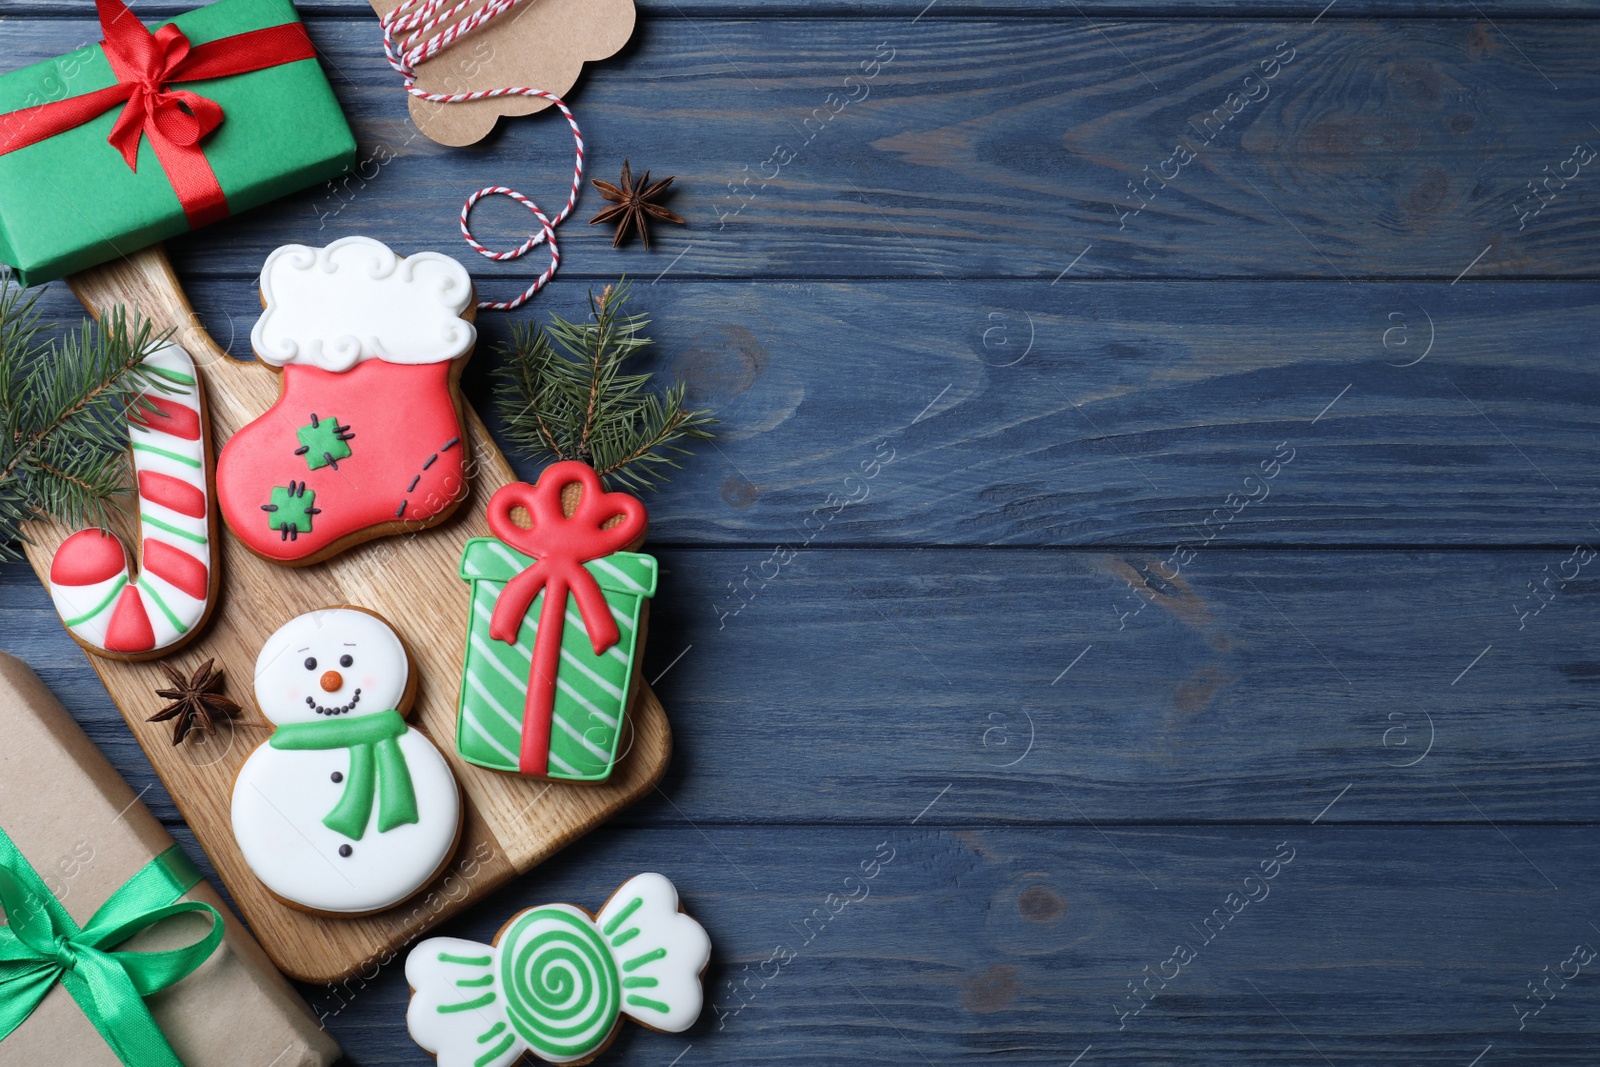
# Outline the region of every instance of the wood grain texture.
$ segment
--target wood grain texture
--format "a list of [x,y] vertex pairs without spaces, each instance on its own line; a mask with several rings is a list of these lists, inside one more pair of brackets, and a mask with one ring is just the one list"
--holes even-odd
[[[1518,628],[1537,584],[1595,532],[1593,194],[1588,171],[1518,231],[1527,185],[1595,132],[1595,7],[1567,0],[1342,1],[944,0],[640,0],[640,32],[620,57],[590,69],[573,95],[595,176],[614,178],[623,158],[679,176],[672,206],[691,220],[651,254],[612,252],[580,204],[556,282],[517,321],[578,312],[584,289],[629,274],[660,343],[647,368],[680,372],[724,421],[723,436],[649,501],[664,571],[644,671],[675,710],[676,758],[658,793],[442,925],[439,932],[486,939],[518,908],[555,899],[593,906],[640,869],[669,873],[715,942],[705,1018],[681,1037],[624,1029],[606,1064],[882,1063],[1440,1065],[1577,1064],[1592,1061],[1600,1007],[1588,969],[1519,1031],[1530,991],[1595,932],[1593,565]],[[552,205],[565,193],[568,134],[552,115],[515,123],[471,153],[447,152],[415,137],[362,0],[298,0],[364,148],[360,174],[177,243],[178,268],[218,339],[254,320],[250,280],[274,245],[361,232],[462,257],[489,295],[518,291],[545,263],[481,264],[460,245],[454,216],[467,191],[501,181]],[[25,654],[196,856],[189,832],[28,571],[0,566],[0,646]],[[405,1034],[402,968],[377,959],[341,983],[301,987],[356,1063],[432,1064]],[[1298,57],[1147,209],[1118,229],[1117,199],[1285,38]],[[1297,859],[1167,990],[1120,1031],[1115,1005],[1286,839]],[[89,0],[29,0],[6,8],[10,63],[46,58],[90,39]],[[1296,460],[1169,584],[1150,575],[1280,441],[1293,439]],[[896,59],[764,188],[743,184],[885,40]],[[886,438],[897,458],[813,539],[806,522]],[[480,238],[507,248],[529,231],[522,209],[490,200],[473,217]],[[863,900],[814,931],[881,842],[898,850]],[[466,391],[488,413],[490,349],[507,326],[490,318]],[[1438,343],[1416,367],[1414,346],[1418,341],[1431,315]],[[773,575],[774,545],[810,545]],[[777,945],[799,952],[769,978]],[[1038,343],[1010,367],[1024,330]],[[188,6],[142,2],[144,16]]]
[[[771,551],[667,549],[644,674],[674,709],[675,757],[663,789],[621,817],[634,825],[820,824],[848,826],[894,821],[910,787],[953,790],[938,806],[939,821],[953,826],[1295,821],[1309,791],[1328,798],[1351,789],[1324,822],[1600,823],[1600,789],[1591,770],[1600,755],[1600,721],[1591,714],[1600,667],[1591,636],[1600,626],[1594,559],[1566,588],[1554,577],[1540,613],[1527,585],[1558,574],[1570,551],[1203,551],[1169,583],[1159,577],[1164,555],[1070,551],[809,550],[762,583]],[[27,575],[0,583],[0,609],[38,634],[9,644],[36,664],[74,712],[92,724],[105,713],[94,680],[76,677],[72,651]],[[148,780],[141,758],[118,722],[94,735],[130,779]]]
[[[651,253],[613,253],[602,230],[575,223],[560,232],[567,277],[644,273],[709,278],[763,274],[793,277],[1056,278],[1089,245],[1079,276],[1402,278],[1508,277],[1595,276],[1590,240],[1598,203],[1581,176],[1520,233],[1517,206],[1532,196],[1524,187],[1594,134],[1586,102],[1599,91],[1600,21],[1497,22],[1516,45],[1467,20],[1292,22],[1139,21],[1097,30],[1080,20],[929,19],[893,29],[835,19],[745,19],[647,19],[618,60],[591,68],[574,103],[590,144],[589,174],[613,177],[625,157],[678,177],[672,207],[691,221]],[[356,174],[174,243],[182,270],[203,276],[257,266],[287,232],[367,233],[396,247],[461,248],[456,215],[467,192],[505,182],[552,207],[566,195],[568,132],[554,115],[515,124],[480,151],[451,151],[414,134],[396,76],[384,61],[374,19],[333,19],[309,27],[363,150]],[[1123,225],[1116,214],[1137,204],[1127,185],[1172,156],[1178,137],[1200,126],[1285,39],[1298,54],[1267,86],[1268,96],[1231,119],[1142,214]],[[91,21],[28,21],[7,25],[11,62],[42,60],[98,35]],[[494,247],[514,247],[530,229],[520,207],[485,208],[476,232]],[[868,83],[846,80],[890,53]],[[780,144],[796,154],[787,164],[769,163]],[[520,272],[537,274],[545,263],[532,256]]]
[[[463,793],[464,825],[455,859],[415,898],[383,913],[354,919],[325,918],[294,909],[274,898],[249,870],[233,836],[230,812],[234,777],[252,750],[267,739],[259,717],[225,730],[219,742],[202,746],[172,746],[168,725],[146,721],[161,703],[153,691],[165,684],[159,662],[132,663],[89,657],[101,679],[269,955],[289,976],[308,981],[337,980],[396,950],[445,916],[463,908],[516,873],[537,864],[651,788],[665,770],[672,744],[664,713],[649,687],[641,684],[628,718],[634,739],[614,778],[599,787],[545,783],[473,767],[455,753],[457,683],[464,654],[468,593],[455,573],[466,538],[489,535],[482,508],[490,492],[516,478],[470,406],[465,423],[472,456],[472,490],[453,519],[434,528],[372,541],[313,568],[290,570],[267,563],[230,536],[222,544],[223,587],[210,627],[175,656],[180,665],[213,658],[229,679],[231,695],[247,706],[256,655],[269,636],[290,619],[321,606],[359,606],[380,614],[396,628],[411,649],[420,685],[410,720],[446,755]],[[86,307],[100,309],[118,303],[138,308],[157,331],[172,331],[202,371],[215,443],[224,441],[271,406],[279,394],[279,377],[264,364],[232,361],[211,342],[193,314],[159,247],[72,277],[72,286]],[[33,524],[26,552],[42,580],[58,545],[74,531],[58,525]],[[137,544],[133,531],[123,530],[125,544]]]
[[[1325,798],[1307,795],[1300,826],[1181,826],[948,829],[909,822],[936,792],[907,786],[898,824],[822,832],[812,827],[721,827],[708,831],[608,827],[443,928],[448,935],[487,940],[516,909],[554,900],[593,905],[638,868],[666,871],[682,889],[684,906],[706,925],[714,943],[705,1015],[684,1035],[660,1035],[627,1026],[604,1062],[614,1064],[779,1064],[794,1067],[852,1059],[895,1064],[995,1062],[1066,1065],[1092,1045],[1079,1064],[1213,1066],[1219,1063],[1306,1067],[1401,1063],[1464,1067],[1491,1043],[1496,1063],[1570,1065],[1591,1061],[1596,995],[1587,968],[1519,1032],[1513,1008],[1529,997],[1524,983],[1554,972],[1578,943],[1600,941],[1588,924],[1600,860],[1592,827],[1514,827],[1505,839],[1487,825],[1436,827],[1307,825]],[[369,972],[364,981],[307,989],[308,999],[360,1062],[428,1065],[399,1026],[409,993],[399,964]],[[1197,956],[1141,1013],[1118,1024],[1130,983],[1156,973],[1181,942]],[[1247,874],[1258,898],[1226,923],[1212,917],[1231,893],[1242,895]],[[1294,859],[1264,884],[1260,865],[1286,841]],[[881,846],[894,858],[866,880]]]
[[[938,282],[724,284],[665,281],[638,289],[633,307],[650,315],[656,345],[642,366],[687,381],[691,400],[721,419],[716,449],[701,449],[650,503],[653,544],[996,545],[1142,545],[1165,550],[1190,539],[1285,440],[1297,455],[1262,501],[1234,514],[1221,537],[1226,545],[1559,545],[1596,534],[1588,525],[1600,511],[1600,466],[1593,426],[1600,390],[1587,339],[1600,332],[1600,303],[1592,286],[1560,283],[1388,284],[1141,282],[968,282],[953,290]],[[191,288],[212,334],[244,353],[257,307],[252,279],[205,278]],[[484,316],[480,348],[464,379],[467,393],[496,429],[491,375],[510,325],[505,316]],[[588,283],[559,277],[540,298],[535,316],[583,317]],[[863,491],[861,477],[884,441],[896,457]],[[78,312],[65,296],[47,301],[46,314],[69,323]],[[520,478],[537,477],[538,462],[514,456]],[[856,501],[835,514],[829,498]]]
[[[1182,17],[1186,18],[1243,19],[1273,18],[1300,21],[1359,18],[1428,18],[1451,17],[1481,21],[1491,12],[1494,18],[1596,18],[1594,6],[1586,0],[1497,0],[1488,11],[1475,0],[1341,0],[1330,6],[1291,0],[1188,0],[1179,9],[1169,0],[1076,0],[1076,7],[1063,12],[1059,5],[1042,0],[905,0],[686,0],[636,0],[641,15],[658,19],[733,16],[742,18],[845,17],[857,22],[914,18],[928,8],[936,19],[970,15],[1065,19],[1076,17],[1121,18]],[[95,0],[14,0],[6,6],[18,17],[90,16]],[[303,18],[351,17],[361,12],[363,0],[295,0]],[[145,21],[182,12],[193,6],[166,0],[143,0],[134,6]]]

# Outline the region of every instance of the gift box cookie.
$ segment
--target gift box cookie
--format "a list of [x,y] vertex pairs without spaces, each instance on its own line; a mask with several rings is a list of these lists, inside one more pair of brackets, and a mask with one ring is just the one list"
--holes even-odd
[[[472,587],[467,644],[458,709],[457,749],[464,759],[480,766],[560,781],[601,782],[611,776],[626,713],[636,680],[647,602],[656,592],[657,566],[655,558],[625,549],[643,541],[647,519],[643,504],[627,494],[603,491],[595,472],[580,462],[552,464],[534,486],[518,482],[501,488],[490,500],[487,519],[496,537],[467,540],[459,573]],[[563,507],[563,490],[576,482],[582,493],[571,515]],[[533,518],[533,529],[522,529],[512,518],[513,509],[525,509]]]

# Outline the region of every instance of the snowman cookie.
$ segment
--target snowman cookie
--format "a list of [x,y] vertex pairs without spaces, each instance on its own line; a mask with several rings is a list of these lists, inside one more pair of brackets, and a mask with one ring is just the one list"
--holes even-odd
[[328,608],[294,618],[269,637],[256,662],[254,690],[261,712],[277,727],[269,740],[250,755],[237,774],[232,797],[232,827],[246,863],[275,896],[303,910],[334,915],[361,915],[394,906],[423,888],[448,863],[459,837],[463,811],[455,778],[439,749],[404,720],[416,690],[408,653],[396,632],[380,617],[356,608]]
[[407,957],[405,973],[413,994],[406,1018],[412,1039],[437,1058],[439,1067],[509,1067],[528,1052],[551,1064],[584,1064],[610,1044],[624,1015],[652,1029],[676,1033],[688,1029],[698,1018],[703,1002],[702,978],[712,946],[701,924],[680,910],[677,890],[665,876],[645,872],[624,883],[595,917],[570,904],[551,904],[521,911],[502,927],[491,945],[455,938],[432,938],[419,943]]
[[221,514],[229,529],[254,553],[274,563],[295,567],[317,562],[375,537],[427,528],[445,520],[466,496],[469,461],[459,377],[475,345],[473,285],[464,267],[441,253],[425,252],[402,258],[377,240],[352,235],[321,248],[287,244],[268,255],[259,283],[264,310],[250,336],[258,359],[280,373],[280,396],[270,409],[229,438],[218,459],[216,489]]

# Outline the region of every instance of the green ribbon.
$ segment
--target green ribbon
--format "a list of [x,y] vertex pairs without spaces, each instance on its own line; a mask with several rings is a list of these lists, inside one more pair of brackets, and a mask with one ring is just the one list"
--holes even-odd
[[[179,902],[179,898],[202,879],[199,871],[176,844],[156,857],[114,892],[81,929],[5,832],[0,828],[0,899],[9,925],[0,928],[0,1042],[22,1024],[56,983],[62,984],[123,1064],[133,1067],[184,1067],[147,1009],[143,998],[177,983],[198,968],[218,948],[224,933],[222,917],[211,905],[197,901]],[[153,952],[115,952],[111,949],[152,925],[185,912],[204,912],[212,918],[211,931],[201,940],[184,948]]]
[[361,840],[370,819],[375,797],[378,805],[378,832],[420,821],[411,775],[397,739],[409,729],[399,711],[391,710],[355,718],[280,725],[268,742],[272,747],[287,750],[350,749],[350,768],[340,800],[322,821],[327,827],[354,840]]

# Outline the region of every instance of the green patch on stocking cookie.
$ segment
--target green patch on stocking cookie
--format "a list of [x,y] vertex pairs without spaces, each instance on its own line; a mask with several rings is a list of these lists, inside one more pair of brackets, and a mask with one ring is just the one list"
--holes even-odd
[[312,529],[312,517],[322,511],[314,506],[316,494],[307,488],[306,483],[290,480],[288,487],[272,487],[270,503],[262,505],[262,510],[269,514],[269,528],[278,531],[284,540],[295,540],[300,533],[309,533]]
[[297,431],[298,447],[294,454],[304,457],[310,470],[317,470],[327,466],[338,471],[338,461],[349,458],[353,454],[348,442],[354,436],[347,425],[340,425],[336,416],[320,420],[314,412],[308,425],[300,427]]

